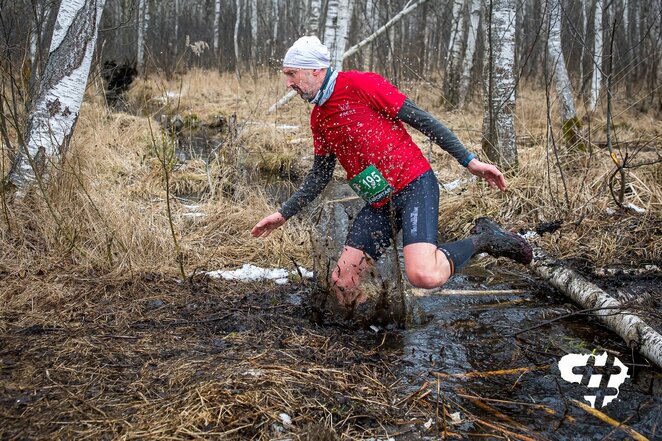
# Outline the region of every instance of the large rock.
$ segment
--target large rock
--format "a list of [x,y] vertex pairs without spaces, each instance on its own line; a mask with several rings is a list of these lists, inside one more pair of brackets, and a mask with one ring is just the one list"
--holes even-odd
[[415,300],[402,274],[398,250],[394,246],[385,252],[378,262],[372,262],[371,267],[362,280],[361,289],[368,294],[368,301],[351,311],[341,307],[331,289],[331,276],[342,251],[351,221],[366,203],[356,195],[347,184],[333,181],[328,185],[322,197],[322,204],[312,237],[316,286],[313,293],[313,308],[317,314],[329,314],[337,318],[353,320],[360,324],[396,324],[402,326],[422,323],[425,319],[425,315]]

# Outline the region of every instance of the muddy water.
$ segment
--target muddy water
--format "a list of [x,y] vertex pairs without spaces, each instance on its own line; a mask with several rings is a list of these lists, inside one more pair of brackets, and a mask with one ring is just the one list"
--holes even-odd
[[[598,394],[598,406],[604,395],[613,395],[617,391],[606,388],[609,368],[582,368],[575,368],[574,372],[590,371],[584,377],[583,384],[569,383],[561,378],[558,362],[566,353],[608,352],[608,367],[615,356],[627,366],[630,377],[621,385],[617,399],[598,410],[617,421],[622,422],[649,439],[662,439],[662,372],[648,365],[645,360],[631,353],[618,336],[603,328],[592,318],[576,316],[514,336],[517,332],[577,309],[561,295],[512,268],[501,270],[496,267],[488,271],[474,265],[448,283],[442,291],[418,298],[424,310],[431,315],[431,321],[424,326],[407,330],[390,340],[390,347],[402,351],[402,367],[401,374],[413,392],[428,382],[435,399],[446,404],[449,413],[459,412],[459,422],[446,421],[450,431],[460,431],[468,436],[490,432],[499,433],[474,420],[479,419],[499,425],[513,432],[544,439],[630,439],[632,435],[622,429],[617,429],[583,410],[574,400],[588,404],[583,395]],[[503,290],[502,293],[490,295],[443,295],[454,290]],[[599,389],[588,390],[586,386],[591,369],[593,373],[605,373]],[[476,372],[485,372],[485,376],[478,376]]]
[[[411,392],[428,389],[440,409],[443,405],[455,420],[433,410],[434,423],[429,430],[420,429],[418,434],[411,433],[402,439],[439,439],[440,428],[444,427],[464,438],[484,438],[484,434],[491,433],[491,439],[503,439],[509,436],[504,430],[538,439],[567,440],[632,439],[633,433],[609,424],[583,409],[576,402],[589,403],[582,396],[593,393],[598,396],[598,411],[650,439],[662,439],[662,373],[627,348],[618,336],[605,329],[594,319],[584,316],[575,316],[526,332],[515,334],[553,318],[577,310],[576,306],[547,286],[513,266],[485,268],[475,264],[457,275],[441,290],[418,298],[419,304],[431,319],[427,324],[401,331],[381,331],[367,338],[366,345],[381,345],[385,351],[397,351],[402,361],[398,374]],[[587,372],[580,384],[566,382],[561,376],[558,366],[560,358],[569,353],[592,353],[609,353],[607,365],[612,365],[615,356],[627,366],[629,376],[618,390],[618,398],[603,407],[599,406],[605,395],[613,395],[616,391],[606,385],[610,369],[588,367],[575,369],[575,373]],[[276,203],[284,201],[294,188],[291,181],[255,175]],[[182,160],[208,155],[208,151],[198,145],[182,154]],[[600,387],[590,390],[586,387],[590,373],[604,373]],[[472,295],[461,295],[460,290],[471,290]]]

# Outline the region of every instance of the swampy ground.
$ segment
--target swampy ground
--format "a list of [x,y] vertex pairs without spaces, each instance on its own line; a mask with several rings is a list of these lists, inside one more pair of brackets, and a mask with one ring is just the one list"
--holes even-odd
[[[57,270],[39,275],[45,285],[56,280],[68,293],[57,305],[61,320],[40,323],[17,316],[5,317],[13,325],[1,335],[0,366],[1,439],[303,439],[310,440],[369,439],[425,440],[442,439],[631,439],[638,435],[651,439],[659,438],[662,413],[662,374],[589,316],[576,315],[527,331],[550,318],[579,310],[563,297],[519,268],[506,265],[471,266],[441,290],[416,297],[430,318],[427,324],[406,329],[391,327],[359,328],[331,318],[322,324],[312,322],[308,300],[311,287],[304,284],[276,285],[220,281],[199,277],[185,283],[147,273],[120,283],[105,283],[93,274],[63,274]],[[592,412],[580,406],[587,387],[562,380],[557,365],[563,354],[588,351],[605,352],[626,364],[630,376],[620,388],[617,400]],[[646,277],[633,284],[639,291],[659,289],[661,277]]]
[[[0,223],[0,439],[253,439],[257,440],[618,439],[659,439],[662,429],[662,372],[625,346],[620,339],[523,267],[502,260],[478,259],[439,291],[420,293],[417,299],[430,320],[412,328],[357,326],[330,316],[323,321],[311,320],[311,281],[293,278],[288,285],[212,280],[204,272],[238,267],[245,263],[291,269],[296,263],[311,269],[311,235],[315,206],[263,241],[249,237],[250,226],[274,210],[295,189],[310,163],[309,107],[300,101],[270,116],[265,110],[283,94],[280,78],[267,73],[257,82],[196,70],[170,83],[155,78],[135,84],[121,109],[107,108],[101,91],[90,87],[66,162],[48,187],[19,203],[3,202]],[[637,306],[659,331],[662,276],[659,271],[630,275],[629,271],[662,263],[662,202],[659,116],[620,110],[615,130],[622,154],[647,164],[627,170],[627,199],[644,212],[616,206],[607,182],[614,170],[613,159],[597,141],[604,138],[604,114],[594,113],[588,137],[596,142],[594,148],[580,152],[561,145],[557,163],[547,140],[545,98],[523,86],[518,101],[520,173],[509,177],[509,192],[497,193],[470,179],[442,189],[440,240],[466,237],[475,217],[488,214],[512,230],[528,230],[541,223],[561,221],[561,229],[538,240],[538,245],[615,296],[646,300]],[[479,152],[480,103],[462,112],[443,112],[438,98],[423,85],[402,84],[407,94],[450,126],[467,146]],[[562,380],[557,362],[568,353],[608,354],[607,367],[581,366],[583,385]],[[592,409],[584,398],[591,373],[604,376],[595,391],[600,401],[617,393],[607,382],[616,358],[629,368],[614,402]],[[462,169],[416,134],[442,185],[466,177]],[[600,276],[598,269],[626,269],[615,275]],[[181,124],[178,138],[163,121]]]

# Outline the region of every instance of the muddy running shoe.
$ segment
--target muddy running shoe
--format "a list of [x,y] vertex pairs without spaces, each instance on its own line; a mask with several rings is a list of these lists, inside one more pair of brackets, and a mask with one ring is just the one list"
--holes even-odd
[[522,237],[512,232],[507,231],[494,221],[486,217],[477,218],[475,225],[470,232],[475,235],[474,243],[477,252],[485,252],[495,257],[506,257],[525,265],[531,263],[533,256],[533,250],[529,243]]

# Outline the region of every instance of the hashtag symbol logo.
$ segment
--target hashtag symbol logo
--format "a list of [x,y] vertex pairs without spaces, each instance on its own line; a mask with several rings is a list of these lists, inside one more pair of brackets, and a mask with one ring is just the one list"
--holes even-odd
[[594,408],[602,408],[618,397],[620,387],[629,376],[627,367],[616,357],[609,358],[607,353],[603,351],[602,355],[582,354],[568,354],[561,358],[558,365],[563,379],[571,383],[576,383],[584,385],[588,388],[590,393],[583,397]]

